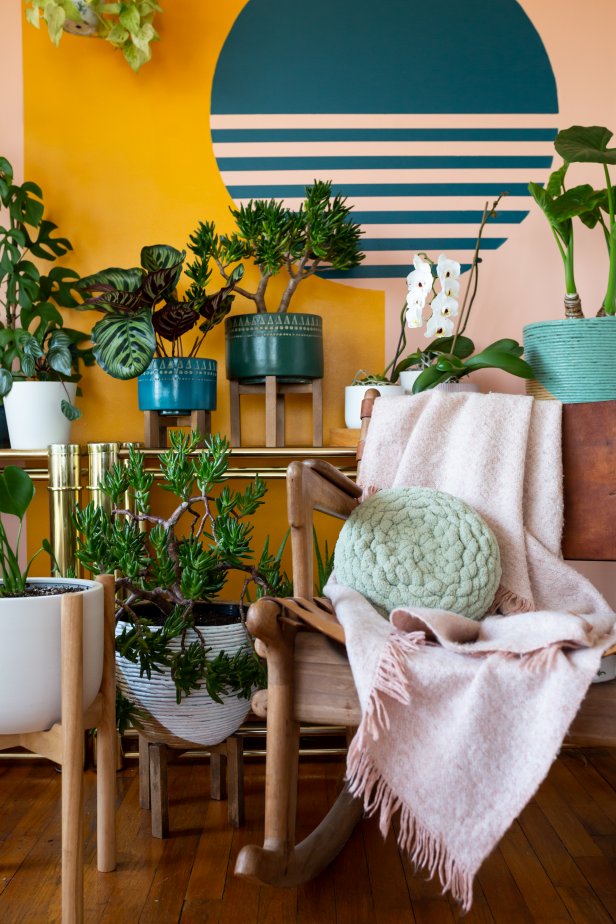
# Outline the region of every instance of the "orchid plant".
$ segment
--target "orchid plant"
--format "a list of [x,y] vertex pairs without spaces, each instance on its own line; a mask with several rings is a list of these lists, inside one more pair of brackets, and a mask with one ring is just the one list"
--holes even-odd
[[[481,240],[486,223],[496,212],[501,196],[491,205],[486,203],[479,229],[467,284],[460,304],[461,282],[461,264],[442,253],[435,262],[423,251],[413,257],[413,268],[407,277],[407,297],[400,314],[400,334],[394,357],[381,376],[356,377],[354,384],[392,384],[397,381],[401,372],[410,369],[422,370],[413,386],[413,393],[419,393],[446,382],[453,382],[481,368],[497,368],[524,378],[533,378],[532,368],[522,359],[523,348],[516,340],[505,338],[496,341],[476,354],[474,342],[464,335],[478,288]],[[406,347],[406,328],[418,329],[424,326],[424,313],[427,307],[432,311],[426,322],[425,336],[433,339],[425,349],[420,348],[400,361]]]

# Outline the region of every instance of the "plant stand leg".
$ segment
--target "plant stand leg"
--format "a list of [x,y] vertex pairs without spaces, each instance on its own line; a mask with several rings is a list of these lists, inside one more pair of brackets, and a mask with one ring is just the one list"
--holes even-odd
[[162,426],[160,417],[158,411],[144,411],[144,443],[146,448],[159,448],[165,446],[166,434],[166,428]]
[[265,376],[265,405],[266,427],[266,438],[265,443],[266,447],[276,447],[278,444],[277,419],[277,381],[275,376]]
[[159,838],[164,838],[168,836],[169,832],[168,778],[167,770],[168,760],[168,750],[166,745],[161,743],[149,743],[150,786],[152,835]]
[[231,827],[237,828],[243,825],[245,817],[244,786],[243,745],[243,735],[237,734],[228,738],[226,742],[227,758],[228,806],[228,822]]
[[66,595],[62,602],[61,632],[62,668],[62,892],[62,924],[82,924],[83,920],[83,756],[84,743],[83,730],[83,601],[80,595]]
[[115,614],[115,583],[113,575],[104,575],[97,579],[104,587],[104,639],[103,672],[101,685],[102,701],[101,715],[97,726],[97,867],[100,872],[110,872],[116,868],[116,824],[115,809],[117,752],[118,738],[116,730],[116,716],[115,711],[116,695],[114,638]]
[[217,801],[225,799],[227,795],[226,789],[227,767],[227,751],[224,743],[210,750],[210,799]]
[[198,433],[203,437],[208,437],[211,433],[211,412],[206,410],[191,410],[190,423],[191,430]]
[[276,398],[276,446],[281,447],[285,445],[285,397],[283,393],[277,393]]
[[139,747],[139,803],[141,808],[145,810],[150,810],[151,806],[150,785],[150,767],[149,744],[148,740],[141,734],[138,735]]

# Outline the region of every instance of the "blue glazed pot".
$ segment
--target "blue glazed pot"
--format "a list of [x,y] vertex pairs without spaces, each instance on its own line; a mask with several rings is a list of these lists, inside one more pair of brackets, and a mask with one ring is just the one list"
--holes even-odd
[[170,414],[188,413],[192,410],[216,410],[217,363],[214,359],[204,358],[164,357],[153,359],[147,370],[138,377],[138,395],[139,409],[143,411],[152,410]]

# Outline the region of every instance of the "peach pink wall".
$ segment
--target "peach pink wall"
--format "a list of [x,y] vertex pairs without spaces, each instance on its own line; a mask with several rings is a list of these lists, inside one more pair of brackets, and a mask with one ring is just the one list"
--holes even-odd
[[21,178],[23,174],[24,148],[24,125],[21,16],[21,0],[0,0],[0,85],[3,89],[0,105],[0,152],[12,162],[17,177]]

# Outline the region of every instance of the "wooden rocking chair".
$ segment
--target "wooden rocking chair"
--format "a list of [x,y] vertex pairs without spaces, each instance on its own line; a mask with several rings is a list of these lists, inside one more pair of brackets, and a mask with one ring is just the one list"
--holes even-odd
[[[263,599],[250,606],[247,626],[257,639],[257,650],[268,659],[268,689],[253,698],[253,711],[267,719],[267,741],[264,846],[246,845],[238,855],[235,874],[272,885],[294,887],[314,877],[338,855],[362,814],[362,805],[344,789],[319,826],[301,844],[294,843],[300,722],[357,726],[361,718],[360,708],[344,646],[344,633],[327,599],[313,599],[313,515],[314,509],[345,520],[358,503],[360,488],[326,461],[291,462],[287,475],[288,509],[292,540],[294,597],[283,600]],[[563,456],[565,472],[565,528],[562,553],[570,560],[616,561],[616,534],[614,530],[616,498],[616,401],[587,405],[568,405],[563,408]],[[616,682],[592,685],[570,730],[567,741],[578,746],[616,746]],[[377,390],[370,391],[362,407],[362,429],[357,455],[359,464]]]

